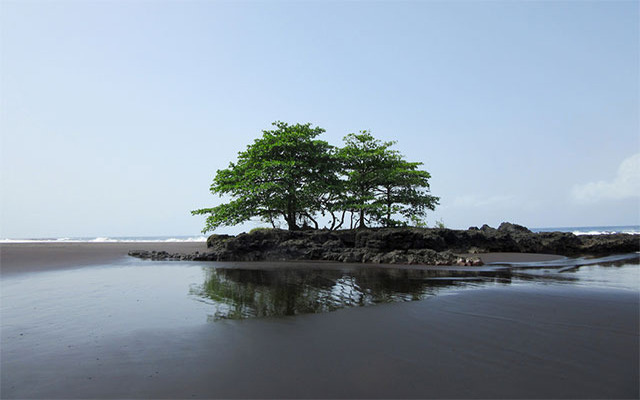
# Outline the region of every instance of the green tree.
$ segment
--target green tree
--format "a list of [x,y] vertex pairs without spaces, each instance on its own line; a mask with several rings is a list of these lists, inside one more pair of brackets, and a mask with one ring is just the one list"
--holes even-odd
[[364,130],[357,134],[352,133],[344,137],[345,146],[338,151],[339,157],[342,161],[345,169],[346,180],[345,184],[346,196],[342,206],[352,213],[352,221],[355,216],[357,226],[362,229],[371,221],[371,217],[379,212],[379,205],[375,204],[376,196],[376,190],[384,181],[385,171],[393,158],[397,157],[397,152],[389,149],[395,142],[382,142],[374,138],[369,131]]
[[331,192],[331,186],[336,184],[336,160],[333,154],[335,149],[325,141],[313,139],[325,131],[324,129],[306,124],[289,125],[283,122],[278,121],[273,123],[276,129],[263,131],[263,136],[257,139],[242,152],[238,153],[238,161],[230,164],[228,169],[218,170],[210,189],[213,194],[231,196],[231,201],[212,208],[206,208],[192,211],[193,215],[209,214],[203,232],[211,231],[218,227],[236,225],[256,216],[275,226],[275,221],[281,217],[285,220],[290,230],[299,229],[299,222],[305,224],[309,221],[318,227],[317,221],[314,217],[315,213],[321,210],[327,193]]
[[[362,131],[358,134],[349,134],[344,138],[345,146],[337,152],[344,167],[345,181],[345,194],[341,206],[352,213],[358,227],[363,228],[369,225],[376,224],[388,227],[393,226],[406,225],[410,222],[418,220],[425,215],[427,210],[433,210],[438,203],[438,198],[429,194],[429,173],[418,169],[423,163],[406,161],[398,151],[391,149],[395,142],[384,142],[374,138],[369,131]],[[398,221],[397,216],[403,218]]]
[[[377,212],[373,216],[380,224],[387,227],[396,226],[405,226],[409,224],[421,225],[420,221],[425,217],[427,210],[434,210],[439,201],[438,197],[429,194],[430,187],[428,181],[431,177],[428,172],[418,169],[424,163],[416,162],[408,162],[396,153],[394,158],[392,156],[381,172],[382,180],[380,185],[376,189],[377,194],[375,203]],[[394,217],[399,216],[403,218],[399,220]]]

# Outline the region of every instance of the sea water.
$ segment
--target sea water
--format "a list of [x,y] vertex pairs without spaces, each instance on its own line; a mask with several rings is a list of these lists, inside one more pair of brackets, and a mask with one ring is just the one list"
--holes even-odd
[[572,227],[549,228],[545,227],[541,228],[532,228],[531,231],[536,232],[569,232],[578,235],[589,235],[612,234],[618,233],[635,234],[640,234],[640,225],[626,225],[624,226],[594,226]]
[[[51,242],[60,243],[71,243],[132,242],[166,242],[170,243],[177,242],[206,242],[207,236],[203,235],[170,235],[168,236],[112,236],[90,237],[67,237],[45,238],[4,238],[0,239],[0,243],[47,243]],[[621,233],[634,234],[640,234],[640,225],[627,225],[625,226],[595,226],[573,227],[553,227],[531,228],[532,232],[569,232],[578,235],[591,235]]]
[[187,243],[194,242],[206,242],[207,237],[202,235],[172,235],[170,236],[116,236],[110,237],[106,236],[94,237],[68,237],[46,238],[6,238],[0,239],[0,243],[117,243],[121,242],[128,243],[132,242],[177,243],[183,242]]

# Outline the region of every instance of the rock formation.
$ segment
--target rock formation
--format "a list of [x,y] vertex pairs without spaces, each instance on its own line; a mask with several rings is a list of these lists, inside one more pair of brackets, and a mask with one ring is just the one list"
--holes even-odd
[[587,235],[578,236],[564,232],[548,232],[534,233],[525,227],[509,223],[503,223],[496,229],[485,225],[480,228],[472,227],[467,230],[456,230],[437,228],[381,228],[331,231],[327,230],[292,231],[274,229],[261,229],[235,236],[225,235],[211,235],[207,241],[208,252],[185,254],[137,250],[129,252],[130,256],[160,260],[241,261],[321,260],[362,263],[418,264],[437,265],[482,265],[480,258],[461,254],[493,252],[544,253],[572,256],[583,255],[604,255],[636,252],[640,250],[640,236],[627,234]]

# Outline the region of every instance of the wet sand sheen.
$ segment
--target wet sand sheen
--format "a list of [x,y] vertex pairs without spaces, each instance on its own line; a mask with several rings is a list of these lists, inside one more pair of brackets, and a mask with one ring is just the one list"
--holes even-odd
[[519,398],[523,397],[638,398],[638,296],[632,292],[612,294],[606,291],[582,288],[547,287],[536,289],[506,287],[465,292],[451,296],[439,296],[426,301],[347,309],[331,313],[282,318],[219,322],[192,329],[133,332],[129,335],[102,340],[99,346],[81,343],[66,350],[29,353],[25,359],[5,354],[2,359],[2,397],[95,398],[149,397],[154,398],[306,398]]
[[[86,318],[69,318],[63,329],[78,332],[73,342],[49,346],[25,336],[2,337],[0,398],[452,398],[638,398],[640,301],[638,290],[614,290],[588,286],[524,284],[461,291],[420,301],[346,309],[329,313],[236,321],[226,321],[168,328],[159,323],[156,329],[117,329],[109,333],[98,330],[96,336],[87,335]],[[141,244],[106,243],[102,244],[74,244],[2,245],[2,276],[5,283],[15,278],[27,283],[32,277],[20,273],[82,267],[87,275],[93,266],[126,261],[126,251]],[[154,243],[142,248],[166,250],[166,243]],[[46,294],[34,293],[34,299],[46,306]],[[205,246],[205,244],[171,244],[175,247]],[[169,262],[160,264],[167,268],[174,264]],[[168,305],[167,313],[177,312]],[[63,275],[73,277],[75,270]]]
[[140,249],[175,252],[185,252],[206,251],[206,243],[202,242],[142,242],[132,243],[118,242],[115,243],[0,243],[0,275],[13,275],[25,272],[33,272],[71,268],[108,263],[128,259],[127,252],[131,249]]

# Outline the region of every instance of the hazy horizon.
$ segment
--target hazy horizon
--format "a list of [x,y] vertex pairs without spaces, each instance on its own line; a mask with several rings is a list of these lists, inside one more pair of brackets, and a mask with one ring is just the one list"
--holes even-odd
[[[346,134],[368,128],[380,140],[397,140],[396,149],[431,173],[431,190],[442,202],[426,219],[430,227],[440,220],[451,229],[514,222],[531,228],[640,225],[640,2],[148,2],[3,1],[0,5],[0,157],[0,238],[200,235],[205,217],[189,215],[191,210],[221,203],[208,190],[216,170],[224,168],[274,121],[311,123],[327,130],[320,138],[339,146]],[[221,228],[215,233],[238,233],[262,225],[250,222],[237,227]]]

